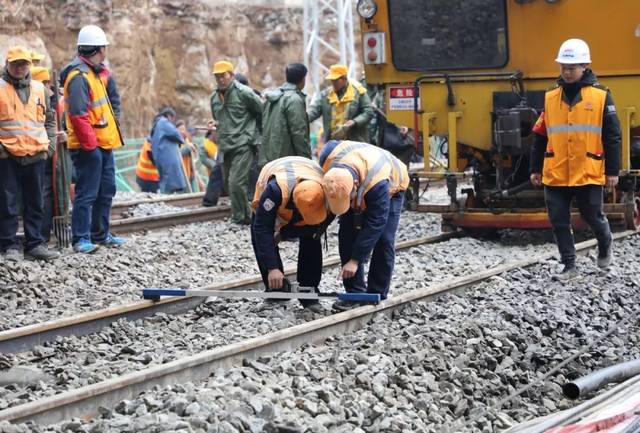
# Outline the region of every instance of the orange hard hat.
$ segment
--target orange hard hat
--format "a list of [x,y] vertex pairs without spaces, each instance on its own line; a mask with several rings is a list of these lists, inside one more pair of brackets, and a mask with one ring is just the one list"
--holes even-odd
[[346,65],[340,64],[335,64],[330,66],[330,70],[328,75],[324,79],[331,80],[335,80],[341,77],[349,75],[348,74],[348,68]]
[[219,74],[227,72],[233,72],[234,68],[232,63],[228,61],[219,61],[214,64],[213,73],[215,74]]
[[293,193],[293,200],[296,207],[302,216],[306,224],[315,225],[322,223],[327,217],[327,212],[325,206],[324,192],[322,186],[319,182],[311,180],[303,180],[295,186]]
[[30,63],[32,62],[31,52],[23,46],[14,46],[9,49],[7,53],[6,60],[9,63],[20,60],[27,61]]
[[349,210],[351,199],[351,195],[354,185],[354,180],[350,171],[344,168],[333,168],[325,173],[322,184],[331,212],[335,215],[341,215],[345,213]]
[[39,66],[32,66],[31,69],[31,75],[32,79],[38,81],[42,82],[47,81],[51,81],[50,74],[48,68],[43,67]]

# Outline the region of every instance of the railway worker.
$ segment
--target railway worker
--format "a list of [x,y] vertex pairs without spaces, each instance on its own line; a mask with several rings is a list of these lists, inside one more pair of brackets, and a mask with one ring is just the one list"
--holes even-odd
[[32,50],[31,54],[31,58],[32,66],[34,67],[38,67],[45,58],[45,55]]
[[[8,49],[5,67],[0,77],[0,250],[6,260],[17,261],[23,257],[28,260],[52,260],[59,257],[58,253],[47,249],[42,233],[43,215],[43,182],[45,167],[48,158],[53,154],[56,144],[56,130],[54,113],[50,104],[50,99],[42,83],[32,79],[30,74],[31,54],[26,48],[19,46]],[[17,236],[19,211],[18,206],[18,195],[21,195],[25,238],[23,255],[20,254]]]
[[[347,292],[364,292],[378,294],[384,301],[387,297],[395,260],[395,236],[398,226],[405,191],[410,183],[406,166],[387,151],[366,143],[332,140],[325,144],[320,155],[320,164],[325,172],[323,179],[323,186],[330,210],[335,215],[339,216],[339,250],[342,266],[340,274]],[[364,263],[371,255],[371,261],[366,285],[364,278]],[[333,307],[339,310],[350,308],[352,303],[337,302]]]
[[109,229],[112,200],[116,192],[115,177],[115,166],[113,150],[125,144],[119,127],[120,99],[115,81],[110,71],[104,64],[108,42],[106,35],[100,27],[93,25],[86,25],[79,31],[77,45],[77,55],[61,72],[60,81],[64,86],[64,94],[68,143],[75,172],[75,193],[72,215],[72,241],[74,251],[80,253],[92,253],[101,245],[115,247],[123,245],[125,240],[112,234]]
[[157,193],[159,189],[159,185],[160,175],[154,161],[151,146],[151,139],[148,135],[144,140],[139,156],[135,172],[136,178],[136,182],[140,188],[141,192]]
[[[325,204],[325,198],[321,184],[323,173],[317,163],[307,158],[299,157],[285,157],[270,162],[261,170],[252,203],[254,211],[251,228],[252,243],[261,275],[267,291],[289,291],[289,283],[284,276],[278,246],[279,240],[299,238],[297,280],[300,286],[317,288],[321,279],[322,267],[322,252],[320,235],[326,226],[328,216]],[[306,300],[302,304],[313,309],[320,307],[319,302]]]
[[545,107],[534,128],[536,134],[531,156],[531,182],[535,185],[544,185],[545,198],[549,216],[564,268],[555,278],[561,281],[568,281],[578,276],[575,261],[576,255],[570,220],[571,198],[575,198],[581,215],[593,231],[598,241],[597,267],[606,268],[612,263],[612,248],[613,240],[608,221],[603,213],[603,186],[612,189],[617,185],[620,166],[620,151],[621,133],[615,106],[611,95],[607,88],[599,85],[595,75],[589,67],[591,61],[589,47],[583,40],[570,39],[561,44],[556,61],[560,66],[560,76],[556,85],[545,93]]
[[187,192],[194,192],[200,185],[195,166],[195,162],[199,157],[199,152],[192,140],[192,136],[187,127],[185,120],[179,120],[176,124],[177,129],[183,137],[184,143],[180,148],[181,157],[182,157],[183,168],[187,182]]
[[240,83],[235,79],[233,65],[227,61],[220,61],[214,64],[214,73],[217,87],[211,97],[211,109],[213,118],[217,123],[217,142],[222,158],[222,166],[224,178],[231,201],[231,221],[238,224],[249,225],[250,221],[251,210],[248,195],[251,167],[254,161],[256,143],[259,136],[258,131],[258,122],[262,112],[262,100],[251,88]]
[[201,161],[208,171],[209,176],[204,195],[202,205],[206,207],[216,206],[222,192],[223,180],[221,165],[221,156],[216,143],[216,131],[213,122],[209,122],[208,127],[209,128],[204,138],[202,148],[200,152],[200,157]]
[[330,71],[326,78],[332,82],[332,86],[324,90],[317,96],[307,112],[310,123],[322,116],[324,134],[323,141],[333,140],[349,140],[363,142],[369,142],[369,134],[368,127],[374,113],[370,99],[365,88],[359,82],[347,79],[348,69],[346,65],[335,64],[330,67]]
[[285,70],[286,83],[275,90],[264,94],[266,99],[262,119],[263,139],[259,154],[259,165],[263,166],[267,163],[276,159],[287,156],[299,156],[311,159],[309,124],[306,112],[306,96],[302,91],[305,85],[305,80],[307,73],[307,68],[303,65],[296,62],[287,66]]
[[187,181],[184,170],[182,157],[180,151],[180,146],[184,144],[184,138],[175,125],[177,115],[174,109],[170,107],[165,107],[158,114],[155,119],[150,133],[152,146],[152,152],[154,160],[160,176],[159,185],[161,193],[166,194],[181,193],[187,189]]

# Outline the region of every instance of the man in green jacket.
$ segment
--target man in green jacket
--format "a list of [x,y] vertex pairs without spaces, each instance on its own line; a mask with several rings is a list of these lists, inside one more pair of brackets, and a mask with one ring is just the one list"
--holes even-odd
[[251,88],[240,83],[234,78],[233,65],[227,61],[220,61],[214,64],[214,72],[217,88],[211,96],[211,108],[213,117],[217,124],[218,146],[222,156],[222,166],[224,179],[228,186],[228,190],[231,201],[231,220],[236,223],[250,225],[251,209],[249,203],[248,192],[250,171],[258,137],[257,123],[262,111],[262,101]]
[[307,113],[310,123],[322,116],[323,120],[324,141],[334,140],[349,140],[368,143],[370,139],[368,129],[369,123],[374,114],[370,99],[364,87],[356,81],[347,79],[348,69],[345,65],[336,64],[330,67],[330,72],[325,78],[332,81],[332,87],[322,91],[312,104]]
[[296,62],[287,66],[285,73],[287,82],[277,89],[273,91],[265,93],[266,100],[263,112],[262,122],[263,142],[259,154],[259,163],[261,167],[273,160],[288,156],[299,156],[311,159],[311,153],[309,131],[309,124],[306,113],[306,96],[302,91],[305,85],[305,79],[308,69],[303,65]]

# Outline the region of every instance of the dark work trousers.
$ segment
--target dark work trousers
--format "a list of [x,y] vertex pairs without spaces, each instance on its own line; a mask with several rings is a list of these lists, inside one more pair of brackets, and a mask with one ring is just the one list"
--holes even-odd
[[[364,292],[380,294],[381,298],[386,300],[393,272],[395,259],[395,238],[399,222],[404,196],[404,191],[396,194],[391,198],[387,222],[383,232],[373,248],[366,286],[364,279],[364,263],[360,261],[355,275],[351,278],[343,280],[344,286],[347,292]],[[352,257],[352,248],[357,239],[359,232],[354,226],[354,214],[351,208],[347,213],[340,217],[339,234],[339,252],[342,265],[346,264]],[[366,210],[364,216],[366,222]]]
[[21,165],[14,159],[10,157],[5,159],[0,159],[0,251],[18,248],[17,234],[19,213],[18,206],[18,196],[21,191],[21,197],[23,208],[23,221],[25,237],[24,250],[28,251],[45,242],[42,236],[43,208],[42,188],[45,166],[49,161],[40,161],[27,165]]
[[590,227],[596,237],[600,251],[606,251],[612,241],[612,237],[608,221],[603,212],[603,187],[599,185],[587,185],[575,187],[557,187],[545,186],[545,199],[550,221],[561,258],[561,262],[566,265],[575,265],[576,254],[570,218],[570,212],[571,200],[575,197],[581,217]]
[[71,156],[77,177],[72,215],[72,223],[73,245],[82,239],[94,242],[103,242],[109,233],[110,216],[112,201],[116,191],[115,178],[115,165],[112,151],[99,148],[92,151],[76,150],[71,152]]
[[208,207],[217,205],[220,196],[222,192],[223,186],[223,181],[222,168],[220,164],[216,164],[211,171],[208,181],[203,199],[203,206]]
[[[299,238],[299,247],[297,269],[297,281],[301,287],[318,287],[321,279],[322,269],[322,250],[321,239],[316,239],[304,236]],[[269,271],[258,259],[257,262],[262,278],[266,290],[269,290],[268,279]],[[257,247],[252,223],[251,237],[254,253],[257,259]],[[278,246],[276,245],[276,250],[278,263],[278,267],[282,272],[284,270],[280,255]]]
[[50,239],[53,224],[54,210],[54,206],[53,165],[51,160],[46,160],[44,166],[43,187],[42,191],[43,203],[43,219],[41,232],[43,240],[48,243]]
[[136,176],[136,182],[140,188],[141,192],[148,193],[157,193],[159,189],[159,181],[154,181],[141,179],[140,177]]

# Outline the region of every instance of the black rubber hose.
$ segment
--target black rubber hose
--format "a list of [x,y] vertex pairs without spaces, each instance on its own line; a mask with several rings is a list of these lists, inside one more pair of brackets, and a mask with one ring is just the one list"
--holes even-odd
[[621,382],[640,374],[640,359],[614,365],[582,377],[568,383],[563,386],[563,393],[567,398],[576,399],[595,391],[610,383],[614,383]]

